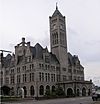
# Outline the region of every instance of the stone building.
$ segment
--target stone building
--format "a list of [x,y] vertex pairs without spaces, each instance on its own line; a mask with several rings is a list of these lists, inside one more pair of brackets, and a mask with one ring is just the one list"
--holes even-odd
[[[56,7],[56,9],[53,14],[53,15],[49,17],[50,23],[50,40],[51,52],[49,52],[47,47],[43,48],[38,42],[35,46],[31,46],[30,42],[26,42],[24,37],[23,39],[22,37],[22,42],[16,45],[15,48],[15,54],[10,55],[9,53],[5,58],[3,55],[3,53],[1,53],[0,58],[0,74],[1,88],[4,89],[6,88],[4,87],[8,87],[8,93],[6,90],[6,94],[10,93],[12,95],[19,95],[20,91],[19,89],[23,88],[24,92],[24,95],[28,97],[41,97],[45,95],[46,90],[50,90],[53,92],[59,85],[64,90],[66,95],[71,97],[74,93],[75,96],[87,96],[91,94],[92,86],[91,87],[92,83],[91,81],[85,81],[84,78],[84,68],[81,64],[79,59],[77,55],[72,55],[68,52],[67,51],[67,40],[66,23],[65,16],[62,15],[58,9],[58,7]],[[2,93],[4,93],[4,90],[2,90]]]

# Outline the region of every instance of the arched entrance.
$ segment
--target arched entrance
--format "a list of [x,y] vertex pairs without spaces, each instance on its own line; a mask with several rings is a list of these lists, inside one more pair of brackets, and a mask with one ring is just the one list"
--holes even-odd
[[26,97],[27,93],[27,91],[26,86],[23,87],[24,91],[24,97]]
[[39,93],[40,95],[44,95],[44,86],[42,84],[39,89]]
[[52,86],[52,92],[55,92],[55,86]]
[[50,91],[50,86],[47,85],[46,87],[47,88],[45,89]]
[[91,94],[91,92],[89,88],[88,90],[88,96],[92,95]]
[[68,88],[67,91],[67,95],[68,97],[72,97],[73,95],[73,90],[70,88]]
[[20,93],[20,87],[17,87],[17,96],[18,96],[22,95]]
[[2,86],[4,87],[1,87],[1,91],[3,95],[10,95],[10,87],[6,86]]
[[47,84],[46,89],[45,95],[50,95],[50,86],[48,85]]
[[30,95],[33,96],[34,96],[34,86],[31,86],[30,89]]
[[14,88],[13,86],[10,90],[11,95],[14,95]]
[[78,88],[77,91],[77,96],[79,96],[80,92]]
[[82,90],[82,96],[86,96],[86,89],[84,87]]

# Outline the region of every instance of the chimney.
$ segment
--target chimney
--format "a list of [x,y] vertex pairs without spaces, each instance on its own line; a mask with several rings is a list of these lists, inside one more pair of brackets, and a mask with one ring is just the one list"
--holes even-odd
[[22,46],[25,46],[25,38],[22,38]]
[[31,47],[30,46],[30,42],[27,42],[27,46]]

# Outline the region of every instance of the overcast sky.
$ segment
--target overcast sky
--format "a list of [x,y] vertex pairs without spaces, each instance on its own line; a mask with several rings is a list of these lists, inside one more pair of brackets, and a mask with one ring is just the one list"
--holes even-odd
[[56,7],[56,2],[58,2],[58,8],[61,13],[65,16],[66,16],[67,34],[68,51],[73,55],[78,55],[80,59],[82,65],[84,66],[85,70],[85,78],[88,79],[92,79],[96,85],[100,85],[100,0],[0,0],[0,49],[2,49],[9,50],[14,52],[14,46],[20,42],[21,42],[21,38],[24,37],[26,38],[26,41],[31,41],[31,45],[33,45],[34,46],[37,42],[41,44],[44,48],[45,47],[47,46],[50,51],[50,43],[49,38],[50,40],[49,23],[49,18],[53,13]]

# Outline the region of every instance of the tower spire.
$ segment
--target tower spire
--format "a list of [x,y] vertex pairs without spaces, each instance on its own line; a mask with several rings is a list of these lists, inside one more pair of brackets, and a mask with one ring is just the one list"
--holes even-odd
[[58,10],[58,6],[57,5],[58,3],[56,1],[56,10]]

